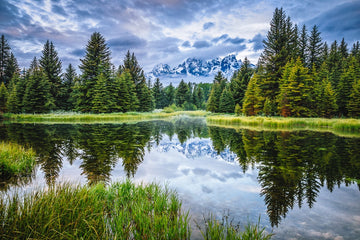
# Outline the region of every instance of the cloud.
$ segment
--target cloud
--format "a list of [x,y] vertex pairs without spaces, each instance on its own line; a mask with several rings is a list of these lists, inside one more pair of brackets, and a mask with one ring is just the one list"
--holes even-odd
[[196,48],[207,48],[211,46],[211,45],[208,41],[202,40],[194,42],[193,47]]
[[85,49],[76,49],[72,51],[71,50],[70,54],[75,55],[77,57],[81,57],[85,56],[85,51],[86,53]]
[[222,41],[228,39],[229,35],[228,34],[224,34],[220,36],[212,39],[212,42],[217,43],[220,41]]
[[187,41],[183,42],[184,43],[180,46],[184,47],[188,47],[187,48],[191,47],[191,45],[189,41]]
[[235,38],[228,38],[223,42],[227,43],[236,44],[240,44],[244,42],[245,40],[245,39],[237,37]]
[[138,37],[134,35],[130,34],[127,35],[122,37],[110,39],[108,42],[108,44],[111,49],[126,50],[132,48],[145,47],[147,43],[145,40]]
[[208,22],[203,25],[203,30],[206,30],[211,28],[215,26],[215,23],[211,22]]
[[257,34],[248,42],[253,43],[253,49],[254,51],[258,51],[263,49],[263,42],[264,38],[261,34]]

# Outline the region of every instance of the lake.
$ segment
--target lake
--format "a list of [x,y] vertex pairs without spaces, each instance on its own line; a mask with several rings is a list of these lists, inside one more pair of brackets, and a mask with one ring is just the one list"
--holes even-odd
[[[0,124],[0,136],[2,140],[13,142],[33,148],[38,156],[37,167],[32,176],[19,179],[8,179],[0,181],[0,189],[2,197],[20,189],[26,192],[59,182],[71,182],[85,184],[92,184],[99,181],[112,182],[130,178],[135,182],[142,183],[156,182],[176,190],[183,202],[183,208],[189,210],[193,220],[199,222],[211,212],[220,219],[225,214],[241,224],[260,222],[268,231],[275,233],[274,239],[360,239],[360,137],[345,137],[326,132],[306,131],[258,131],[208,126],[204,118],[178,117],[170,121],[149,121],[133,123],[105,124],[24,124],[14,123]],[[195,230],[192,235],[195,240],[199,237],[199,233]]]

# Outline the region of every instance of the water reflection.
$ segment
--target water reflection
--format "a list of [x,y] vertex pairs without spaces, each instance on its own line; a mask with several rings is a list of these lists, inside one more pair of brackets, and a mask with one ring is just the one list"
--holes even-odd
[[[272,226],[277,226],[290,210],[296,205],[300,207],[305,204],[310,208],[314,206],[321,187],[326,186],[330,193],[337,186],[343,183],[347,185],[357,182],[353,179],[360,179],[360,138],[349,138],[339,137],[332,134],[306,131],[292,132],[272,132],[268,131],[260,132],[207,126],[203,119],[187,118],[180,118],[172,122],[162,121],[142,122],[131,124],[50,125],[16,124],[0,125],[0,135],[2,139],[32,147],[38,155],[38,164],[43,172],[48,185],[53,184],[58,177],[63,165],[63,161],[68,161],[71,166],[77,159],[81,160],[80,169],[90,185],[99,181],[108,181],[116,164],[122,164],[127,177],[133,177],[136,173],[139,166],[144,160],[146,151],[151,151],[154,146],[158,146],[166,135],[170,140],[176,135],[182,145],[191,138],[210,138],[212,142],[212,148],[220,155],[226,150],[236,154],[236,160],[244,173],[250,168],[257,168],[259,172],[257,179],[261,188],[261,194],[264,198],[269,218]],[[1,188],[6,188],[6,184],[11,185],[15,182],[8,182]]]

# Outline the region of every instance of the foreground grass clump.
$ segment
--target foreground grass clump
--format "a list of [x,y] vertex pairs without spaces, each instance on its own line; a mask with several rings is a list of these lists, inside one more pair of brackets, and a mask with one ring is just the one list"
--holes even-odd
[[241,126],[246,126],[262,128],[269,129],[312,129],[316,130],[320,129],[324,129],[336,132],[349,132],[360,133],[360,119],[335,119],[313,118],[295,118],[273,117],[250,117],[227,115],[215,115],[213,116],[207,116],[207,122],[210,124],[226,125]]
[[190,231],[188,214],[181,212],[181,203],[174,192],[162,188],[155,184],[135,186],[132,182],[127,181],[123,183],[116,183],[107,187],[102,184],[91,186],[71,186],[67,184],[58,186],[45,190],[25,195],[20,201],[20,195],[16,194],[8,199],[0,199],[0,225],[2,229],[0,233],[0,239],[123,239],[190,239]]
[[177,116],[184,115],[200,117],[204,116],[208,113],[204,111],[184,111],[166,112],[138,112],[116,113],[93,114],[77,113],[71,113],[67,112],[63,113],[36,114],[4,114],[4,118],[14,121],[21,122],[37,122],[62,123],[66,122],[75,123],[94,123],[98,122],[103,123],[109,122],[110,123],[114,122],[133,121],[138,121],[159,119],[170,118]]
[[21,146],[17,144],[11,143],[0,142],[0,179],[8,179],[15,176],[24,176],[30,174],[33,170],[35,165],[36,159],[35,152],[31,149],[26,149]]
[[216,240],[220,239],[233,240],[269,240],[274,234],[269,234],[265,232],[265,228],[260,228],[260,218],[258,223],[256,225],[248,223],[242,232],[239,225],[235,224],[230,220],[228,215],[224,215],[220,221],[215,218],[211,213],[210,216],[207,218],[204,217],[205,224],[204,229],[199,225],[198,226],[204,239],[209,240]]

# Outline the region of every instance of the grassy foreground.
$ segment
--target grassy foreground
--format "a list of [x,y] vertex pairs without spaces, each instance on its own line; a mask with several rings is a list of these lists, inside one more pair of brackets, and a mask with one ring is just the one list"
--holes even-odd
[[[176,239],[190,239],[191,232],[189,215],[181,210],[181,203],[175,192],[160,187],[156,184],[142,185],[136,186],[128,180],[122,183],[115,183],[107,187],[100,183],[92,186],[72,186],[68,184],[60,185],[44,190],[21,196],[16,194],[6,199],[0,199],[0,225],[2,229],[0,233],[0,239]],[[207,227],[202,233],[205,239],[268,239],[272,236],[265,234],[257,224],[251,228],[245,228],[245,233],[240,232],[237,228],[229,224],[225,225],[213,218],[206,223]],[[231,235],[224,233],[231,231]],[[217,234],[222,231],[222,235]]]
[[255,128],[272,129],[276,130],[279,129],[288,129],[286,130],[296,129],[329,130],[335,132],[341,132],[360,133],[360,119],[335,119],[313,118],[295,118],[273,117],[248,117],[228,115],[212,115],[206,117],[207,123],[213,125],[240,126],[257,127]]
[[178,111],[176,112],[138,112],[116,113],[94,114],[70,113],[60,113],[38,114],[4,114],[4,118],[7,119],[19,122],[29,122],[70,123],[85,123],[89,122],[94,123],[98,122],[101,123],[106,123],[132,121],[137,121],[150,120],[170,118],[172,117],[184,115],[198,117],[202,117],[208,114],[206,111]]
[[0,179],[8,179],[14,176],[24,176],[30,174],[33,170],[36,160],[35,152],[31,149],[26,149],[17,144],[11,143],[0,142]]

